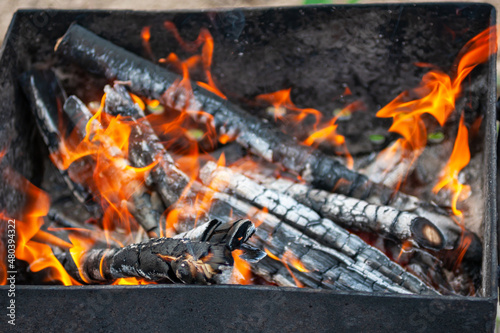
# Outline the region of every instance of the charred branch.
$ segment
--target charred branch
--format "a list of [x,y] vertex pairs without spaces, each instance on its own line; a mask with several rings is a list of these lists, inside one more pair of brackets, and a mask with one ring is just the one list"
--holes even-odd
[[[119,278],[135,277],[158,282],[169,281],[175,283],[202,284],[211,284],[215,275],[221,273],[220,267],[233,265],[232,251],[241,247],[253,233],[255,228],[249,220],[239,220],[234,223],[223,224],[215,220],[206,225],[199,228],[204,232],[187,235],[179,239],[165,238],[151,239],[145,242],[130,245],[121,248],[101,249],[91,249],[79,254],[74,255],[77,259],[77,264],[68,252],[58,257],[60,261],[71,276],[84,283],[110,283]],[[208,240],[189,239],[190,235],[196,238]]]
[[132,100],[124,86],[115,83],[115,87],[106,86],[104,90],[106,94],[105,109],[107,113],[114,115],[120,115],[126,117],[130,117],[134,124],[132,128],[129,145],[129,158],[132,164],[137,167],[145,167],[153,163],[158,162],[150,174],[152,178],[154,188],[160,195],[165,206],[168,208],[178,200],[180,195],[189,181],[186,175],[177,168],[173,159],[160,141],[150,124],[145,117],[143,110],[136,104]]
[[[62,121],[63,117],[62,106],[66,99],[66,95],[55,75],[52,71],[40,71],[35,70],[24,73],[20,78],[21,86],[29,102],[36,121],[37,126],[42,137],[51,154],[58,155],[62,137],[66,133],[61,133],[61,130],[67,129]],[[84,204],[89,211],[97,213],[99,210],[93,201],[93,197],[85,186],[72,180],[69,175],[67,170],[63,170],[59,169],[59,173],[75,198],[80,202]]]

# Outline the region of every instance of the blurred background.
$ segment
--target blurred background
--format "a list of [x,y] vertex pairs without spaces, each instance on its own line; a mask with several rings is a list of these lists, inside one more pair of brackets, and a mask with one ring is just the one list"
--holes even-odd
[[[47,8],[70,9],[124,9],[147,10],[195,9],[229,7],[282,6],[292,6],[314,4],[336,4],[373,3],[408,2],[410,1],[391,0],[387,1],[375,0],[210,0],[187,0],[183,1],[175,0],[142,0],[138,1],[130,0],[74,0],[70,1],[58,0],[0,0],[0,38],[3,40],[12,16],[17,9],[24,8]],[[500,0],[490,0],[486,1],[468,1],[471,2],[486,2],[495,5],[497,9],[500,8]],[[435,0],[432,2],[456,2],[458,1]],[[427,1],[414,0],[410,2],[425,2]]]

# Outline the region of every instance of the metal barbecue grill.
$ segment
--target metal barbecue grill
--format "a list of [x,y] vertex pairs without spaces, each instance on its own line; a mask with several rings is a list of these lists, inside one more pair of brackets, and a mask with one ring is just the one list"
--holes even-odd
[[[102,37],[130,51],[147,58],[140,34],[141,28],[147,25],[153,30],[167,20],[175,23],[182,35],[193,40],[201,27],[208,27],[216,43],[213,72],[222,90],[230,91],[229,100],[248,109],[248,99],[257,95],[292,85],[297,97],[295,103],[330,111],[339,103],[331,96],[340,96],[345,87],[358,87],[354,94],[368,103],[368,110],[375,110],[386,104],[400,92],[417,86],[426,69],[412,64],[425,62],[449,70],[461,46],[474,36],[496,22],[495,10],[491,5],[468,3],[444,4],[365,5],[359,6],[321,6],[203,11],[184,12],[21,10],[15,14],[2,47],[0,62],[0,144],[10,143],[11,151],[2,161],[2,165],[10,165],[36,185],[41,183],[49,172],[49,158],[18,82],[18,77],[35,63],[53,64],[59,60],[53,51],[56,42],[74,21]],[[173,332],[182,331],[233,332],[288,331],[306,332],[357,331],[383,332],[397,330],[404,332],[492,331],[495,324],[498,285],[497,270],[496,117],[496,68],[494,60],[478,67],[471,77],[473,95],[470,99],[469,117],[484,114],[485,134],[480,148],[485,153],[482,167],[484,195],[483,247],[480,290],[475,297],[376,294],[261,286],[216,285],[212,286],[166,285],[126,286],[58,286],[24,285],[18,280],[16,287],[16,328],[20,331],[46,331],[57,327],[67,332],[140,330]],[[357,126],[346,127],[342,134],[352,139],[359,151],[368,151],[377,145],[362,136],[375,128],[388,126],[387,120],[373,118],[373,114],[354,113]],[[69,89],[91,97],[93,82],[104,83],[71,65],[65,65],[67,76],[65,83]],[[23,200],[0,179],[0,206],[13,213],[22,208]],[[172,52],[184,52],[168,36],[159,34],[150,40],[155,54],[165,56]],[[0,325],[2,332],[11,328],[4,317]],[[8,298],[1,297],[0,308],[6,309]],[[0,286],[0,294],[7,294],[8,286]],[[253,111],[258,114],[258,105]]]

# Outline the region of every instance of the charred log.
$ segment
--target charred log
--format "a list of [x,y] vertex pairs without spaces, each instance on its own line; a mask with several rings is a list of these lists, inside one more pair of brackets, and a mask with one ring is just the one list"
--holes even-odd
[[[54,155],[58,155],[60,147],[61,139],[65,134],[60,131],[68,129],[67,122],[66,125],[60,120],[63,120],[62,106],[66,99],[66,95],[54,73],[51,71],[40,71],[34,70],[24,73],[20,78],[21,86],[30,104],[33,113],[35,117],[37,126],[42,137],[50,153]],[[67,170],[63,170],[59,169],[59,173],[75,198],[80,202],[84,204],[89,211],[98,214],[99,209],[93,200],[93,196],[84,185],[74,181],[70,178]]]
[[183,239],[158,238],[142,243],[130,245],[122,248],[102,249],[92,249],[82,254],[77,265],[67,252],[58,258],[71,276],[83,283],[110,283],[117,279],[131,277],[143,278],[149,281],[168,281],[176,283],[210,284],[214,275],[220,273],[219,266],[232,264],[232,258],[229,249],[223,245],[216,245],[205,242],[195,242]]
[[[431,221],[412,213],[398,210],[389,206],[379,206],[371,204],[365,201],[321,190],[314,189],[304,184],[295,183],[285,179],[271,179],[265,184],[268,189],[291,196],[297,201],[319,213],[322,217],[330,219],[346,228],[380,234],[403,241],[412,240],[422,247],[439,250],[445,246],[445,238],[439,229]],[[280,197],[279,193],[274,195]]]
[[59,256],[60,261],[71,276],[83,283],[109,283],[119,278],[133,277],[146,279],[150,281],[196,284],[214,284],[214,276],[221,272],[221,266],[230,266],[234,263],[231,252],[242,247],[254,233],[256,227],[248,220],[239,220],[233,223],[224,223],[214,220],[199,227],[196,232],[189,234],[180,235],[178,239],[168,238],[151,239],[145,242],[130,245],[121,248],[101,249],[92,249],[76,255],[78,263],[76,263],[68,252]]
[[130,117],[134,124],[132,128],[129,145],[129,158],[132,164],[137,167],[145,167],[156,162],[158,163],[150,173],[153,182],[153,186],[160,195],[164,204],[167,208],[176,202],[189,180],[186,175],[176,167],[173,159],[162,144],[147,120],[143,111],[138,105],[133,102],[124,86],[115,83],[115,87],[106,86],[104,90],[106,94],[105,109],[107,113],[114,115],[120,115],[126,117]]

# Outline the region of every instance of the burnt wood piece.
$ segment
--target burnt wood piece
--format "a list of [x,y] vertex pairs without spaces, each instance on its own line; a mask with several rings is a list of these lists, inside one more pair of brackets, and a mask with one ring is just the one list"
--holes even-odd
[[[130,196],[127,202],[127,206],[130,212],[151,238],[160,236],[159,225],[160,213],[155,210],[152,204],[150,195],[142,183],[138,181],[133,181],[126,184],[127,188],[130,193]],[[70,96],[66,101],[64,105],[64,111],[73,122],[82,139],[86,136],[86,126],[92,117],[92,115],[83,102],[74,96]],[[112,146],[109,142],[101,142],[102,148],[107,150],[109,156],[113,156],[121,164],[114,170],[109,169],[105,177],[115,177],[117,173],[124,172],[122,165],[129,165],[128,161],[121,153],[120,149]],[[90,128],[100,129],[101,125],[97,119],[93,119]],[[91,132],[88,136],[92,136]],[[110,163],[117,163],[115,161]],[[98,193],[93,194],[98,195]]]
[[266,256],[265,252],[262,251],[243,242],[244,240],[248,240],[255,231],[255,227],[251,221],[246,219],[242,219],[229,223],[224,223],[216,219],[213,219],[208,222],[201,225],[186,232],[178,234],[173,237],[175,239],[188,239],[196,241],[208,241],[212,243],[218,243],[222,242],[226,243],[228,247],[231,251],[235,249],[240,249],[244,252],[238,256],[251,263],[256,263]]
[[[62,107],[66,99],[66,95],[60,83],[55,75],[52,71],[45,71],[33,70],[28,72],[23,73],[20,78],[20,83],[25,95],[28,100],[35,118],[38,129],[50,153],[56,155],[59,151],[62,137],[66,134],[59,131],[67,129],[67,124],[62,123],[63,117]],[[89,211],[98,215],[100,210],[94,201],[92,195],[85,186],[73,181],[70,177],[67,170],[58,169],[61,176],[75,198],[80,202],[84,204]]]
[[[257,155],[262,157],[268,161],[280,163],[289,170],[296,172],[316,187],[330,191],[334,190],[340,193],[362,199],[381,205],[388,204],[402,210],[412,210],[418,206],[418,199],[393,190],[372,182],[365,176],[348,169],[337,159],[298,143],[296,139],[282,132],[263,120],[249,114],[234,104],[204,89],[192,81],[192,95],[178,89],[169,89],[182,79],[181,77],[142,58],[96,35],[77,24],[73,24],[55,46],[56,52],[76,62],[82,67],[93,73],[104,75],[109,79],[129,82],[131,90],[135,93],[165,101],[175,101],[170,106],[182,109],[188,106],[190,110],[202,110],[211,115],[213,123],[219,134],[226,134]],[[199,121],[208,122],[207,117],[199,117]]]
[[202,284],[210,284],[214,275],[219,273],[219,265],[232,265],[233,261],[230,250],[223,244],[212,244],[208,242],[198,242],[185,239],[155,238],[142,243],[132,244],[122,248],[100,249],[91,249],[81,254],[78,266],[73,260],[70,254],[66,252],[58,257],[66,270],[72,277],[85,284],[102,283],[110,283],[117,279],[130,277],[143,278],[149,281]]
[[288,195],[304,205],[311,208],[323,217],[331,220],[346,228],[380,234],[403,241],[411,240],[420,246],[436,250],[442,249],[445,245],[446,239],[438,228],[430,221],[413,213],[398,210],[389,206],[381,206],[370,204],[365,201],[312,188],[305,184],[295,183],[282,177],[281,179],[269,179],[264,185],[270,190],[270,194],[278,197],[282,195],[272,193],[282,193]]
[[253,234],[256,229],[251,221],[242,219],[234,222],[222,223],[216,220],[210,222],[197,228],[197,232],[182,235],[180,239],[166,238],[158,238],[120,248],[90,249],[78,255],[78,264],[74,261],[70,254],[66,252],[58,257],[70,275],[83,283],[109,283],[119,278],[134,277],[143,278],[149,281],[169,281],[175,283],[202,284],[209,284],[214,283],[213,277],[221,272],[219,266],[229,266],[233,265],[232,251],[241,248]]
[[[304,232],[304,228],[298,228],[288,224],[287,219],[281,219],[270,213],[265,212],[246,202],[242,201],[231,195],[214,191],[205,187],[200,187],[200,183],[193,183],[198,193],[209,193],[213,201],[208,214],[222,221],[227,221],[235,217],[249,217],[256,222],[257,229],[253,237],[249,239],[248,244],[260,248],[267,248],[271,253],[280,258],[288,251],[305,266],[308,272],[301,272],[291,268],[298,280],[305,285],[314,288],[322,288],[338,290],[379,291],[398,293],[437,294],[438,292],[392,261],[381,252],[365,243],[355,235],[339,235],[337,244],[340,250],[329,247],[319,239],[317,233]],[[283,264],[267,257],[251,266],[253,272],[263,278],[283,286],[292,286],[296,285]],[[318,226],[310,224],[306,227],[316,231]],[[329,231],[323,228],[323,236],[328,237]],[[337,236],[333,233],[330,238]]]
[[180,195],[189,181],[188,177],[176,167],[174,160],[162,144],[146,118],[143,111],[131,98],[124,86],[116,83],[113,87],[107,85],[104,89],[106,94],[105,105],[105,111],[110,114],[130,117],[134,124],[132,128],[129,143],[129,158],[132,164],[137,167],[145,167],[155,162],[159,163],[152,170],[150,174],[152,178],[154,188],[160,195],[165,206],[168,208],[178,200]]

